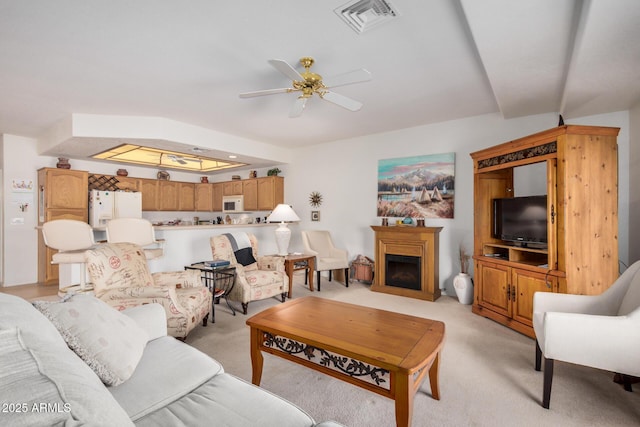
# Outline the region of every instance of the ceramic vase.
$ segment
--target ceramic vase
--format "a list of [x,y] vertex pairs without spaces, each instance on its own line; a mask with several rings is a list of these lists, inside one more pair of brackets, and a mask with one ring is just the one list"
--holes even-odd
[[471,277],[466,273],[460,273],[456,275],[453,281],[454,288],[460,303],[467,305],[473,303],[473,285]]

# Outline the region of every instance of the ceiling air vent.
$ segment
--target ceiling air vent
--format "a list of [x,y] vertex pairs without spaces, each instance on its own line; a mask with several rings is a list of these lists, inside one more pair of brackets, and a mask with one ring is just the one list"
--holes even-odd
[[383,0],[354,0],[334,10],[349,26],[357,32],[361,33],[381,24],[389,21],[399,15],[398,11],[387,1]]

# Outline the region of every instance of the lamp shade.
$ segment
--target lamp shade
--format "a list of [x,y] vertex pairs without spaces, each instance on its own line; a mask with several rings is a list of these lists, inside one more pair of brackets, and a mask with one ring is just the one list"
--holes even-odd
[[291,222],[300,221],[300,219],[290,206],[285,204],[279,204],[267,218],[267,222],[280,222],[280,224],[275,231],[277,245],[278,247],[278,255],[286,256],[288,253],[288,249],[291,233],[287,226],[286,222]]
[[285,204],[278,204],[276,207],[268,217],[267,220],[269,222],[293,222],[300,221],[300,219],[293,209],[289,205]]

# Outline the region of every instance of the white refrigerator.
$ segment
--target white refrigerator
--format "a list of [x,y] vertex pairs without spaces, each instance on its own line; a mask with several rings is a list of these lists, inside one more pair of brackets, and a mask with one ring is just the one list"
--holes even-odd
[[89,194],[89,224],[93,227],[104,227],[109,220],[116,218],[142,218],[142,201],[140,192],[110,191],[91,190]]

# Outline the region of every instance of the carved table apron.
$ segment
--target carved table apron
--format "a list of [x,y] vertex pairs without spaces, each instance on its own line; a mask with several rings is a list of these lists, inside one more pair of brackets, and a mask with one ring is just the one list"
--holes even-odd
[[267,352],[395,400],[396,422],[397,426],[410,426],[413,409],[413,398],[428,372],[433,399],[439,400],[438,374],[440,353],[444,339],[445,324],[438,321],[309,296],[292,300],[260,312],[247,320],[251,333],[252,383],[260,385],[263,363],[262,352]]

